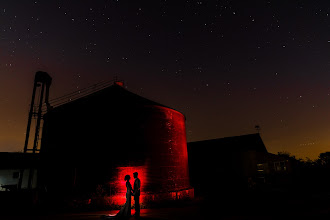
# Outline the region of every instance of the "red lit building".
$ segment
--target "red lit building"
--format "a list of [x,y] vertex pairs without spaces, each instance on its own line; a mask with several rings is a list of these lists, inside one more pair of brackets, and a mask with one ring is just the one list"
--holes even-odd
[[185,118],[183,114],[173,109],[142,97],[130,92],[118,84],[114,85],[54,108],[44,116],[44,122],[41,146],[41,164],[39,184],[45,188],[49,194],[59,198],[70,197],[103,198],[102,202],[111,205],[122,205],[125,200],[125,187],[124,176],[130,174],[132,186],[134,181],[132,173],[138,171],[142,184],[142,204],[159,201],[193,197],[194,192],[189,183],[188,160],[185,125]]

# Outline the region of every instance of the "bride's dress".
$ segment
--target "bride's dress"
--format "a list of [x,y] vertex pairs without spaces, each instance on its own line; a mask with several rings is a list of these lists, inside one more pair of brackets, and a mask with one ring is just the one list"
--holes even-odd
[[131,197],[132,187],[129,181],[127,181],[126,184],[127,191],[126,194],[126,203],[124,205],[117,214],[116,217],[123,218],[132,216],[131,215]]

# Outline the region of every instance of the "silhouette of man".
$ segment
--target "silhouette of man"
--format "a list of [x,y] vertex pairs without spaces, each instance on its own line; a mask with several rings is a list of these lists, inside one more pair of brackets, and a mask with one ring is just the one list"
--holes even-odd
[[133,216],[139,217],[140,215],[140,205],[139,200],[140,194],[141,182],[139,178],[138,179],[138,174],[139,173],[135,172],[134,171],[133,176],[135,180],[134,183],[133,194],[135,202],[135,215]]

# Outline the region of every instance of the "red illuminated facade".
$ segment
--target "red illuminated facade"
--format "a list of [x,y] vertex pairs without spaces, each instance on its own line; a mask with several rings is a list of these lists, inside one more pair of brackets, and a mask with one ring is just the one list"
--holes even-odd
[[150,135],[149,142],[149,146],[150,158],[148,158],[149,162],[150,175],[153,177],[154,181],[159,180],[155,183],[159,187],[156,191],[174,191],[189,188],[189,184],[188,161],[185,122],[185,118],[182,114],[175,110],[159,106],[154,106],[149,108],[152,113],[146,125],[148,129],[146,134]]
[[[114,177],[110,182],[111,194],[109,198],[109,203],[116,205],[124,204],[126,191],[124,177],[128,173],[131,177],[133,172],[138,172],[141,183],[141,203],[144,204],[149,201],[159,200],[164,199],[178,199],[178,197],[193,197],[193,191],[189,184],[188,158],[186,141],[185,124],[185,117],[177,111],[172,109],[160,106],[145,106],[145,110],[150,117],[144,122],[142,126],[148,129],[145,133],[147,136],[146,140],[147,151],[143,166],[138,166],[116,167],[116,171]],[[134,179],[130,180],[133,186]]]

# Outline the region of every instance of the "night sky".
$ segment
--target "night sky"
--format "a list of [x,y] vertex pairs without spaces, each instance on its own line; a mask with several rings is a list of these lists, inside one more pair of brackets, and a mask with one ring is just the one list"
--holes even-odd
[[128,90],[178,110],[186,115],[187,135],[188,141],[193,141],[255,133],[255,125],[260,125],[262,138],[269,152],[287,151],[301,158],[309,157],[315,159],[321,152],[330,151],[330,1],[283,0],[265,1],[208,1],[110,0],[34,1],[0,0],[0,151],[19,151],[23,149],[28,112],[32,93],[34,75],[37,70],[47,71],[53,78],[50,94],[50,99],[75,91],[104,80],[112,80],[115,76],[125,81]]

